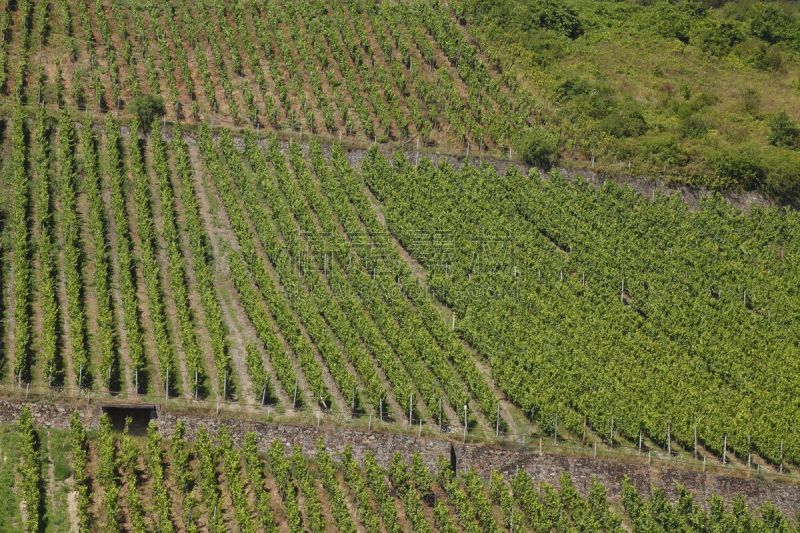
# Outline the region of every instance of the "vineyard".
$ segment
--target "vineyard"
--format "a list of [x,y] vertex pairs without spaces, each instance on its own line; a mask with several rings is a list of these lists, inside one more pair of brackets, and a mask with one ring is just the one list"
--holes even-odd
[[33,385],[72,395],[93,391],[97,394],[230,401],[253,407],[277,405],[280,410],[303,409],[439,427],[477,425],[497,431],[507,428],[491,378],[439,314],[435,300],[423,290],[380,223],[363,190],[363,182],[340,148],[325,156],[319,143],[312,143],[305,154],[297,142],[283,150],[274,137],[264,142],[249,132],[236,139],[226,130],[215,136],[202,126],[196,139],[183,136],[177,128],[165,133],[157,121],[148,136],[141,136],[136,123],[124,128],[110,117],[100,129],[87,122],[75,124],[66,113],[55,123],[41,113],[29,120],[19,111],[10,124],[8,183],[12,194],[8,225],[7,270],[4,309],[10,310],[4,333],[5,382],[20,389]]
[[320,440],[315,455],[310,458],[276,440],[263,446],[255,433],[247,433],[239,445],[226,425],[216,435],[202,429],[190,440],[181,421],[170,435],[162,435],[153,422],[142,437],[113,431],[110,420],[103,415],[96,431],[87,431],[77,414],[72,417],[69,430],[46,430],[35,427],[27,408],[23,408],[16,428],[0,427],[4,454],[16,461],[5,461],[0,469],[6,489],[0,523],[3,530],[48,531],[74,530],[187,531],[518,531],[587,530],[624,531],[623,527],[644,531],[789,531],[793,523],[770,503],[750,509],[740,496],[728,502],[712,495],[705,510],[684,487],[676,486],[680,499],[672,504],[661,488],[640,494],[627,478],[622,480],[620,506],[609,503],[606,487],[595,481],[581,491],[568,474],[562,474],[557,487],[534,480],[524,472],[507,475],[495,473],[486,481],[470,470],[456,472],[444,457],[431,470],[417,453],[407,461],[397,455],[385,466],[369,453],[359,460],[348,447],[342,454],[331,453]]
[[141,95],[162,96],[167,119],[195,124],[202,122],[384,142],[391,141],[500,152],[507,151],[516,141],[521,128],[527,126],[531,107],[511,77],[504,76],[497,60],[486,55],[438,1],[424,0],[402,3],[367,0],[294,2],[290,0],[269,3],[204,1],[192,7],[184,2],[134,2],[105,0],[4,2],[0,24],[4,38],[0,52],[0,91],[6,101],[35,107],[79,109],[96,114],[130,115]]
[[696,211],[690,211],[681,198],[657,193],[647,199],[627,188],[608,183],[599,188],[579,179],[575,184],[559,176],[548,179],[522,175],[514,169],[501,176],[492,167],[456,169],[421,161],[417,167],[398,156],[390,161],[373,151],[362,166],[363,176],[384,207],[387,224],[405,246],[426,268],[434,294],[454,310],[456,332],[486,358],[498,386],[538,423],[551,431],[560,426],[580,436],[587,425],[611,441],[618,436],[635,442],[648,437],[665,448],[678,445],[696,454],[699,446],[720,456],[761,454],[769,463],[797,462],[800,448],[798,389],[798,281],[800,277],[800,219],[795,211],[755,207],[747,214],[727,204],[720,196],[709,196]]
[[[297,424],[331,425],[533,450],[545,441],[585,454],[666,458],[693,468],[735,468],[743,475],[796,480],[800,457],[800,218],[796,210],[760,202],[737,208],[719,194],[698,193],[697,206],[658,188],[646,195],[590,172],[591,181],[554,167],[560,154],[589,148],[551,133],[549,101],[532,96],[523,75],[511,74],[472,24],[480,4],[441,1],[312,0],[236,1],[0,0],[0,396],[28,401],[142,404]],[[112,431],[105,420],[97,434],[76,422],[70,435],[37,429],[28,413],[4,432],[2,475],[13,484],[16,501],[6,501],[0,529],[48,530],[71,515],[71,529],[198,530],[349,530],[642,529],[770,529],[784,523],[772,508],[746,510],[742,501],[701,507],[683,492],[676,504],[659,491],[640,497],[629,484],[610,506],[599,483],[580,494],[566,477],[555,490],[523,474],[489,479],[398,462],[385,470],[372,460],[319,452],[313,460],[273,443],[265,461],[252,436],[238,449],[229,434],[200,434],[192,441],[150,430],[146,438]],[[800,132],[785,112],[779,122],[783,152]],[[555,3],[536,0],[542,14],[561,12]],[[552,170],[521,170],[523,159]]]

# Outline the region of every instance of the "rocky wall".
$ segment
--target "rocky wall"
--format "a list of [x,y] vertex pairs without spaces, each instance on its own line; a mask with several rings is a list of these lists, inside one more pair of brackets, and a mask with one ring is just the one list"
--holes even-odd
[[[360,459],[370,451],[380,464],[387,464],[396,452],[407,459],[417,451],[429,466],[434,466],[439,458],[451,459],[451,450],[455,453],[457,469],[474,468],[483,476],[495,471],[512,474],[518,470],[527,471],[534,479],[556,484],[562,472],[569,472],[578,490],[585,490],[595,477],[606,486],[612,499],[618,497],[622,478],[627,475],[640,490],[647,490],[652,486],[660,486],[674,496],[676,482],[684,485],[702,502],[715,493],[728,500],[741,494],[752,507],[771,500],[785,515],[794,518],[800,510],[800,485],[794,480],[779,481],[772,479],[763,479],[739,470],[702,472],[687,468],[652,465],[642,462],[564,455],[531,453],[480,444],[463,444],[449,440],[374,431],[370,432],[338,427],[334,428],[289,425],[175,412],[158,409],[157,425],[165,435],[170,435],[179,419],[185,422],[187,437],[192,438],[202,425],[213,435],[224,425],[229,427],[236,441],[240,442],[247,431],[257,432],[260,447],[266,448],[276,438],[288,447],[299,446],[305,455],[314,456],[319,438],[324,441],[327,449],[336,454],[351,446],[355,457]],[[31,403],[31,410],[38,426],[67,429],[71,412],[77,410],[86,424],[91,427],[96,426],[101,410],[100,404],[55,405],[44,403]],[[0,400],[0,422],[13,422],[18,415],[22,402]]]

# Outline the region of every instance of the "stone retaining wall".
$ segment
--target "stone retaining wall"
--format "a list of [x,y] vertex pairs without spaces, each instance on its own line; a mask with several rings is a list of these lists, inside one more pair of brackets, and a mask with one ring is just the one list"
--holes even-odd
[[[800,486],[793,480],[780,481],[748,477],[746,472],[734,470],[727,472],[702,472],[687,468],[667,467],[602,458],[524,452],[479,444],[464,445],[446,440],[391,433],[361,431],[345,428],[322,428],[288,425],[174,412],[159,409],[157,423],[163,433],[169,436],[178,420],[183,420],[190,439],[202,425],[213,435],[223,425],[229,426],[236,442],[240,442],[247,431],[256,431],[260,446],[265,447],[277,438],[287,446],[300,446],[304,454],[314,456],[319,438],[323,439],[328,449],[336,455],[350,445],[355,456],[360,459],[368,452],[373,453],[380,464],[386,464],[396,452],[407,458],[418,451],[429,466],[433,466],[440,457],[449,458],[452,446],[456,456],[458,468],[473,468],[483,475],[488,475],[492,470],[510,474],[520,469],[526,471],[537,480],[556,484],[562,472],[569,472],[579,490],[585,490],[594,476],[607,487],[611,498],[618,498],[622,477],[627,475],[640,490],[647,490],[652,486],[661,486],[671,495],[675,495],[675,483],[682,483],[703,503],[711,494],[718,494],[727,500],[741,494],[752,507],[771,500],[785,515],[794,518],[800,509]],[[101,410],[101,405],[56,405],[44,403],[31,403],[31,409],[37,425],[52,428],[68,428],[70,412],[77,410],[86,424],[91,427],[96,426]],[[0,400],[0,422],[14,422],[22,404],[18,401]]]

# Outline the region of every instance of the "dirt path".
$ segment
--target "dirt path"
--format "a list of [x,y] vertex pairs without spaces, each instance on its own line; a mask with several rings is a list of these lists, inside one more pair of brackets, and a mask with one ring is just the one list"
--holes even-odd
[[[236,241],[228,221],[217,204],[212,207],[210,200],[210,184],[206,185],[205,171],[197,145],[193,140],[188,139],[189,157],[194,170],[195,184],[200,212],[215,260],[215,282],[223,310],[223,317],[230,336],[229,345],[232,361],[242,383],[240,393],[242,398],[252,398],[252,387],[244,364],[245,356],[245,347],[247,340],[257,338],[252,324],[243,327],[233,319],[237,316],[245,317],[247,316],[236,295],[236,290],[230,277],[223,247],[236,247]],[[303,389],[308,390],[304,378],[292,358],[293,367],[298,379],[303,381]],[[279,336],[287,352],[291,353],[285,340]],[[275,375],[268,365],[271,377]],[[283,391],[288,395],[294,391]]]
[[289,533],[288,522],[281,497],[276,483],[274,478],[269,474],[265,476],[264,483],[265,490],[267,490],[270,494],[270,501],[275,523],[278,525],[278,528],[281,533]]
[[[406,410],[399,405],[394,393],[394,389],[385,375],[381,365],[369,346],[361,339],[360,345],[372,359],[376,372],[387,393],[387,402],[391,412],[402,413]],[[321,281],[323,280],[322,287],[341,312],[346,315],[341,307],[330,283],[329,279],[314,260],[309,263]],[[306,201],[306,205],[317,230],[322,230],[323,226],[318,215],[311,207],[310,202],[305,193],[299,185],[296,175],[292,172],[292,181],[297,187],[300,194]],[[299,224],[297,217],[292,213],[292,219],[296,233],[300,240],[306,242],[307,248],[311,249],[306,236]],[[335,222],[341,235],[350,243],[349,236],[339,220],[335,217]],[[352,361],[345,357],[348,370],[357,377]],[[345,353],[341,340],[331,330],[331,335],[336,341],[339,348]],[[276,232],[281,243],[286,244],[286,236],[282,235],[276,227]],[[316,190],[320,197],[324,198],[320,190]],[[280,185],[276,183],[276,188],[282,192]],[[283,198],[288,201],[284,193]],[[265,207],[269,207],[265,201]],[[337,261],[333,257],[331,261]]]
[[[459,338],[460,343],[471,356],[473,362],[483,377],[490,390],[499,401],[501,418],[509,425],[509,431],[514,434],[522,435],[524,430],[517,422],[525,417],[518,408],[511,403],[499,389],[491,376],[491,372],[475,349],[463,340]],[[361,189],[372,206],[377,220],[386,231],[390,242],[396,252],[410,268],[413,276],[426,292],[429,292],[425,270],[423,266],[405,249],[387,225],[382,206],[369,188],[365,186]],[[443,321],[452,320],[456,312],[437,300],[433,300],[434,305],[439,309]],[[486,418],[482,417],[484,431],[491,428]],[[410,301],[408,305],[414,305]]]
[[[310,348],[322,371],[322,378],[326,388],[334,401],[336,412],[346,412],[350,403],[343,395],[336,384],[327,365],[318,348],[312,339],[304,323],[297,314],[286,293],[286,288],[280,284],[278,275],[273,265],[269,260],[261,245],[261,241],[257,238],[253,238],[254,244],[260,261],[267,273],[275,284],[277,291],[281,294],[294,321],[297,325],[301,334]],[[248,230],[252,236],[257,234],[247,213],[243,209],[243,216],[248,225]],[[209,180],[206,194],[212,194],[215,199],[220,197],[216,194],[215,186]],[[224,209],[220,208],[217,212],[220,218],[224,217]],[[231,232],[229,236],[230,240],[236,239]],[[228,222],[225,227],[230,227]]]

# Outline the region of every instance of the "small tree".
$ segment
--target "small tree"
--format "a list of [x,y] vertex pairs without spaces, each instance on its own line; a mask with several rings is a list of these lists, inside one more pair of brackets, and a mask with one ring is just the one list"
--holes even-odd
[[143,130],[148,131],[152,122],[157,117],[165,116],[165,108],[163,98],[146,94],[140,94],[133,98],[130,104],[129,110],[137,119]]
[[523,157],[526,163],[538,167],[543,168],[547,170],[557,163],[558,159],[558,136],[541,127],[533,127],[524,137],[521,144]]
[[800,147],[800,129],[791,119],[785,111],[780,111],[772,120],[770,124],[770,132],[769,141],[772,145],[781,147],[796,148]]

